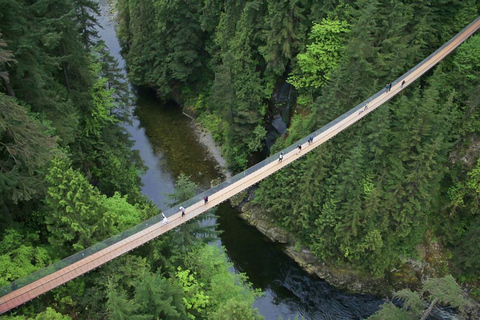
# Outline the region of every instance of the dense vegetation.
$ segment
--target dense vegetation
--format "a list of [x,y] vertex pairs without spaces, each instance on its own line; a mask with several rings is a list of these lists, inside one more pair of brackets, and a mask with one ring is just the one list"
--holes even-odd
[[[227,159],[233,169],[244,169],[252,155],[263,148],[267,112],[277,112],[272,105],[276,84],[286,81],[294,85],[298,96],[296,108],[287,135],[278,140],[272,151],[277,151],[325,124],[382,88],[433,52],[478,16],[480,5],[478,0],[404,1],[382,0],[331,0],[319,1],[297,0],[189,1],[119,0],[120,37],[125,47],[132,82],[153,87],[166,99],[172,98],[194,107],[200,119],[222,143]],[[479,283],[480,241],[478,137],[479,123],[480,35],[474,35],[436,68],[366,119],[310,154],[262,183],[255,200],[267,209],[283,227],[292,232],[322,260],[355,267],[381,277],[409,258],[422,259],[419,244],[435,242],[445,247],[443,258],[449,261],[437,272],[454,274],[458,280]]]
[[[124,129],[119,124],[127,119],[128,91],[117,64],[96,34],[97,2],[90,0],[0,0],[0,287],[109,237],[159,213],[157,208],[141,195],[139,174],[143,171],[143,166]],[[226,319],[255,319],[260,317],[252,306],[256,293],[249,287],[244,275],[229,273],[230,265],[222,249],[207,245],[215,234],[196,220],[142,247],[11,312],[5,319],[64,319],[77,318],[100,319]],[[199,187],[180,175],[172,200],[180,202],[196,193]]]

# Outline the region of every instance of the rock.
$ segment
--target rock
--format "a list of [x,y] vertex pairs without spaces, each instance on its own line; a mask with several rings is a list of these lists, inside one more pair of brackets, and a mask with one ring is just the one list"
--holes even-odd
[[356,270],[343,267],[339,267],[335,265],[320,261],[315,257],[311,251],[304,247],[300,250],[296,250],[294,246],[291,245],[286,247],[286,253],[300,265],[305,270],[309,273],[313,274],[326,281],[333,286],[356,293],[367,293],[377,295],[387,295],[390,291],[390,286],[386,285],[384,278],[376,278]]
[[450,162],[454,164],[460,162],[465,168],[470,169],[474,167],[480,154],[480,137],[476,134],[472,134],[468,137],[464,139],[466,140],[460,142],[458,146],[452,152],[449,157]]
[[235,207],[239,207],[240,205],[244,200],[248,192],[248,190],[245,190],[230,198],[230,203]]
[[283,229],[277,226],[274,221],[269,215],[262,211],[259,207],[254,205],[249,201],[242,206],[241,211],[242,212],[240,216],[245,220],[251,225],[254,226],[271,240],[285,244],[289,242],[291,235]]

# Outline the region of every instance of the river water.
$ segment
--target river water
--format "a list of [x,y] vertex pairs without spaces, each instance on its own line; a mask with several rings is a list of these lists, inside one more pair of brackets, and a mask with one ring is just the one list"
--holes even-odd
[[[374,313],[383,301],[367,295],[354,295],[345,293],[329,285],[324,281],[309,275],[284,253],[281,246],[271,242],[258,231],[245,223],[238,216],[238,211],[230,206],[227,201],[218,207],[218,228],[224,232],[219,237],[219,243],[224,246],[227,254],[234,266],[233,272],[245,272],[254,288],[262,289],[264,294],[256,300],[254,305],[266,319],[294,319],[295,317],[309,319],[363,319]],[[207,188],[212,179],[222,176],[207,149],[198,139],[191,119],[183,115],[179,107],[161,103],[149,89],[131,89],[135,99],[132,107],[131,124],[124,125],[135,143],[133,148],[140,151],[140,155],[148,169],[142,179],[143,184],[142,193],[147,196],[162,210],[170,206],[166,194],[173,192],[175,178],[183,172],[203,188]],[[101,11],[99,36],[105,42],[112,56],[117,59],[121,67],[125,68],[125,63],[120,53],[120,48],[115,32],[115,22],[111,21],[108,0],[99,0]]]

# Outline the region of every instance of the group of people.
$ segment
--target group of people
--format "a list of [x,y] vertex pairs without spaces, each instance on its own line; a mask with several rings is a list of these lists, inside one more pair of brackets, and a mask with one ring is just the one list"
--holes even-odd
[[[386,92],[390,92],[392,87],[392,83],[387,83],[385,89],[386,87]],[[406,83],[406,82],[404,79],[401,84],[401,88],[403,89],[403,88]]]
[[[392,83],[387,83],[385,87],[385,89],[387,93],[391,91],[392,85]],[[368,103],[366,103],[363,108],[359,111],[359,115],[368,110]],[[401,84],[401,86],[402,90],[404,86],[405,86],[406,82],[404,79]]]
[[[162,211],[163,220],[162,218],[162,226],[168,224],[168,219]],[[181,216],[184,217],[186,213],[186,209],[182,206],[180,206],[179,209],[181,213]],[[207,195],[203,196],[204,204],[207,204],[209,199]]]
[[[280,164],[283,160],[284,156],[284,152],[282,152],[279,154],[278,161]],[[310,146],[312,144],[314,139],[311,135],[307,141]],[[296,154],[298,154],[300,153],[302,149],[302,145],[300,144],[297,145],[297,150],[298,150]]]

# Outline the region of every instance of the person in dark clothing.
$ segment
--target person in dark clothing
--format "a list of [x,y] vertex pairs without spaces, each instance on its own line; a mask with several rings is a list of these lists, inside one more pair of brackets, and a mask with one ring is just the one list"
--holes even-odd
[[401,84],[401,88],[403,88],[406,82],[404,79]]
[[298,151],[297,154],[301,152],[302,147],[301,144],[298,144],[297,149],[298,147]]
[[390,92],[392,85],[392,83],[387,83],[386,86],[386,92]]
[[208,196],[204,196],[203,198],[204,200],[204,204],[207,204],[208,202]]
[[309,145],[311,145],[313,142],[313,136],[310,136],[308,140]]

